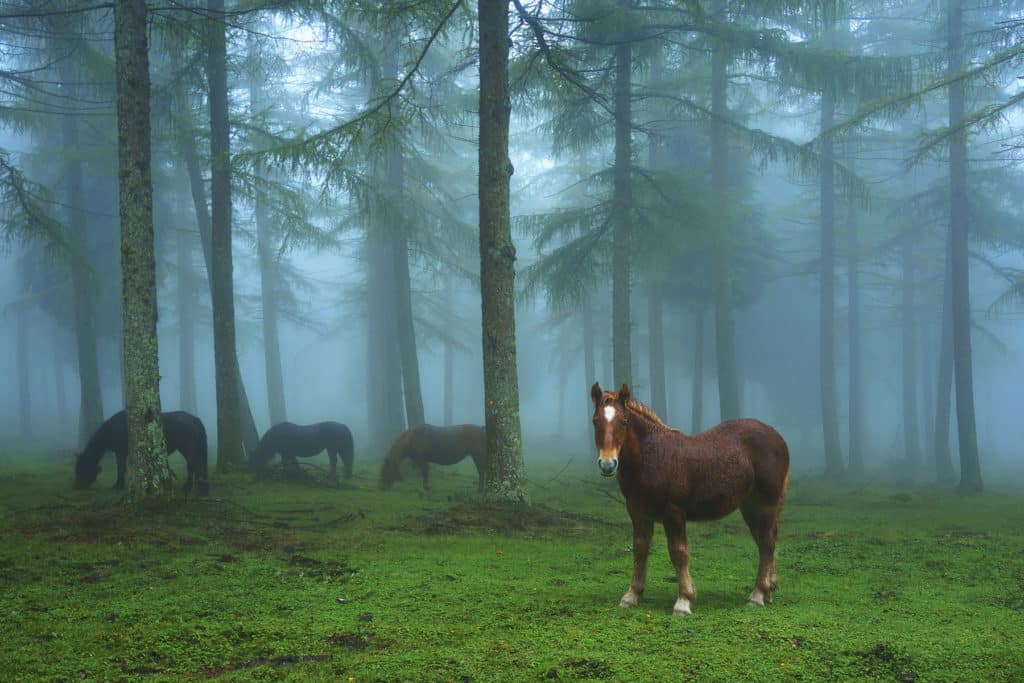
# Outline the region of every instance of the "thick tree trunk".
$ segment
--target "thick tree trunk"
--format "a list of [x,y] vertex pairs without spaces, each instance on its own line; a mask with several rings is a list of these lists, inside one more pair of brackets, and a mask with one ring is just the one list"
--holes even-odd
[[[956,390],[956,407],[961,474],[958,490],[965,493],[975,493],[983,491],[976,432],[971,341],[970,298],[968,248],[969,218],[967,189],[967,140],[965,131],[956,129],[963,122],[965,102],[965,84],[961,79],[950,83],[948,90],[949,125],[953,132],[950,141],[950,220],[951,232],[953,361]],[[964,60],[962,50],[962,0],[948,0],[948,40],[949,64],[948,75],[956,74],[963,68]]]
[[[268,215],[267,202],[261,187],[257,186],[254,198],[254,215],[257,233],[257,246],[260,268],[262,323],[269,417],[271,424],[275,425],[286,420],[286,408],[278,323],[278,293],[280,280],[271,231],[270,219]],[[260,67],[250,78],[250,111],[255,115],[263,105],[265,77]],[[255,173],[258,183],[262,184],[265,180],[262,164],[258,160],[255,165]],[[260,64],[254,47],[250,45],[250,59]]]
[[659,287],[652,287],[648,297],[649,368],[651,391],[651,408],[660,416],[667,417],[665,369],[665,362],[663,340],[663,309],[661,293]]
[[486,496],[492,500],[519,505],[528,504],[522,485],[524,477],[515,337],[515,249],[511,236],[510,213],[510,179],[513,169],[508,155],[509,125],[511,106],[508,76],[509,39],[508,34],[508,0],[479,0],[480,93],[479,98],[479,152],[478,156],[483,368],[484,372],[484,405],[489,465],[486,474]]
[[16,349],[19,405],[19,437],[26,440],[32,437],[31,399],[29,370],[30,366],[29,337],[29,311],[26,304],[22,303],[17,310],[15,323],[16,327]]
[[950,485],[956,481],[950,451],[950,432],[953,385],[953,371],[952,294],[952,277],[951,242],[948,242],[946,251],[941,319],[940,345],[937,371],[934,434],[934,451],[937,483]]
[[[65,154],[64,169],[67,197],[67,216],[70,239],[78,252],[79,258],[73,259],[70,265],[77,361],[80,384],[80,404],[78,438],[79,445],[83,445],[91,435],[104,421],[104,413],[98,363],[97,340],[93,315],[95,283],[89,275],[82,261],[88,252],[88,240],[84,209],[83,171],[79,153],[79,126],[77,117],[69,115],[62,117],[62,141]],[[61,71],[62,79],[69,89],[68,96],[75,97],[77,72],[68,60],[63,60]]]
[[[821,242],[820,333],[820,381],[825,459],[825,476],[831,478],[842,477],[844,470],[839,437],[836,386],[835,351],[835,222],[834,217],[835,197],[833,159],[833,143],[829,135],[822,139],[820,182]],[[834,94],[827,88],[821,97],[821,131],[828,131],[833,125],[835,107]]]
[[862,444],[863,424],[863,379],[862,370],[860,286],[859,281],[859,255],[858,228],[856,220],[856,209],[851,205],[847,230],[848,319],[849,376],[849,471],[854,474],[862,474],[864,470]]
[[[178,142],[185,164],[201,243],[208,283],[213,301],[213,257],[211,220],[197,146],[190,127],[183,124],[178,133]],[[252,453],[255,449],[259,438],[251,408],[237,362],[237,355],[235,355],[235,372],[238,390],[240,414],[240,428],[242,443],[246,453]],[[182,116],[190,119],[188,98],[182,89],[177,96],[183,111]]]
[[195,378],[195,314],[196,287],[193,269],[192,256],[187,232],[179,225],[175,230],[177,275],[179,355],[180,408],[193,414],[197,413],[197,404]]
[[382,226],[378,225],[368,231],[366,239],[367,293],[367,404],[370,448],[373,452],[386,450],[395,437],[404,430],[406,424],[403,405],[401,365],[395,309],[393,262],[389,241]]
[[693,375],[691,401],[691,429],[694,434],[702,430],[704,361],[705,323],[705,308],[703,304],[697,304],[694,313],[695,328],[694,339]]
[[[727,237],[729,226],[724,214],[719,214],[718,229],[722,232],[713,258],[714,282],[715,345],[721,421],[741,417],[740,395],[735,354],[734,325],[732,315],[732,257]],[[710,149],[712,194],[718,207],[728,206],[729,171],[727,140],[727,47],[716,39],[712,47],[711,63],[711,107],[712,113]]]
[[207,25],[209,45],[208,64],[211,153],[211,284],[212,294],[218,441],[217,456],[217,470],[221,472],[244,470],[246,457],[241,437],[238,363],[236,342],[233,288],[232,219],[230,177],[230,129],[227,97],[226,42],[223,0],[209,0]]
[[615,48],[616,76],[614,97],[615,107],[615,133],[612,210],[612,304],[613,368],[614,386],[632,382],[631,323],[630,300],[632,236],[631,221],[632,215],[631,168],[632,159],[631,138],[632,121],[631,100],[632,49],[629,39],[624,37]]
[[901,241],[901,255],[903,280],[901,289],[902,299],[902,323],[901,327],[902,345],[903,414],[905,461],[911,471],[919,465],[921,459],[918,418],[918,384],[917,379],[915,295],[915,271],[913,262],[912,237],[906,234]]
[[117,0],[115,7],[115,59],[117,78],[118,164],[122,270],[124,402],[127,418],[128,446],[128,496],[135,501],[159,497],[170,497],[171,478],[161,416],[157,331],[156,268],[155,260],[150,159],[150,89],[145,0]]

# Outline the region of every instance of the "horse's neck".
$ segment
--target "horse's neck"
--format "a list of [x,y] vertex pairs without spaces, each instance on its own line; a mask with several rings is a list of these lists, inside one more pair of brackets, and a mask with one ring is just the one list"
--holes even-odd
[[[630,426],[636,440],[636,447],[641,450],[645,441],[652,436],[658,433],[670,430],[666,425],[660,423],[641,413],[635,411],[631,411]],[[637,452],[638,457],[641,454]]]

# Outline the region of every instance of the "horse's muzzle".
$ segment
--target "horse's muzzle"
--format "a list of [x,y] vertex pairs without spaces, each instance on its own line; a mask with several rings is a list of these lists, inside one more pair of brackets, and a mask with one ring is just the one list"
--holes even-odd
[[607,477],[615,476],[618,464],[618,458],[607,459],[599,458],[598,462],[600,470],[602,476]]

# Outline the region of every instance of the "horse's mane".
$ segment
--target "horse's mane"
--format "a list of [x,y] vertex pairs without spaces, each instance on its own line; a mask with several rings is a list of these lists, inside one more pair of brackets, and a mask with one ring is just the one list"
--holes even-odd
[[649,423],[658,428],[673,431],[681,432],[663,422],[661,418],[649,407],[639,402],[632,398],[626,401],[625,406],[629,411],[642,417]]

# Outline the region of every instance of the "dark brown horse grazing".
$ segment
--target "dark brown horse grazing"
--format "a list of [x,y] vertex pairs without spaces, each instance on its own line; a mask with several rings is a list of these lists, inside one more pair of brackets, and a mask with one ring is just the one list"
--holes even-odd
[[719,519],[739,508],[759,550],[760,560],[754,588],[748,599],[750,604],[761,605],[770,600],[777,583],[775,548],[782,507],[789,479],[789,453],[785,441],[772,427],[753,419],[731,420],[691,437],[665,425],[652,410],[633,400],[628,385],[624,384],[618,392],[605,391],[595,382],[591,393],[595,408],[593,419],[601,475],[616,476],[633,524],[634,571],[629,589],[619,602],[622,607],[634,607],[645,589],[646,567],[654,522],[662,522],[668,540],[669,552],[677,574],[678,592],[673,614],[691,614],[690,603],[696,593],[690,574],[686,522]]
[[[204,425],[198,417],[182,411],[162,412],[162,421],[168,456],[177,450],[186,460],[187,472],[183,491],[188,495],[195,482],[201,495],[208,495],[209,491],[207,462],[208,456],[207,434]],[[83,452],[76,455],[75,472],[75,488],[88,488],[96,479],[100,471],[99,461],[109,451],[113,451],[116,458],[117,477],[114,489],[124,489],[127,458],[129,450],[126,412],[122,410],[108,419],[91,435]]]
[[486,468],[486,433],[484,427],[466,424],[441,427],[427,424],[420,424],[405,431],[397,438],[389,450],[382,467],[379,481],[381,489],[390,489],[394,482],[402,479],[399,466],[403,459],[411,459],[420,468],[424,491],[429,491],[428,480],[429,464],[448,465],[456,464],[468,456],[472,458],[478,472],[478,493],[483,491]]

